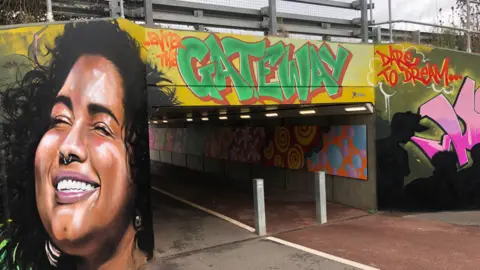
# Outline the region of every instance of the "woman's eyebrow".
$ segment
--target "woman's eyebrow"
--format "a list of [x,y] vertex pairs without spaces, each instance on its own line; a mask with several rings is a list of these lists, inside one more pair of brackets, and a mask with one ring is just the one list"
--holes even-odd
[[71,99],[68,96],[60,95],[56,97],[54,104],[55,105],[59,103],[64,104],[69,110],[73,112],[73,107]]
[[91,116],[93,116],[97,114],[103,114],[101,113],[107,114],[113,118],[118,125],[120,125],[120,124],[117,118],[111,110],[104,106],[99,104],[93,103],[88,105],[88,111]]

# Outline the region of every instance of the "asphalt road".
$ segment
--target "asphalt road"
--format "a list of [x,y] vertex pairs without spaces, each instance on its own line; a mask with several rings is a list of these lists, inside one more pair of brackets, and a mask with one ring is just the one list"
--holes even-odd
[[330,260],[287,246],[267,240],[237,226],[152,190],[152,208],[154,216],[155,239],[156,245],[156,261],[149,269],[178,270],[215,270],[278,269],[293,270],[297,269],[314,270],[320,269],[333,270],[356,269],[334,261]]

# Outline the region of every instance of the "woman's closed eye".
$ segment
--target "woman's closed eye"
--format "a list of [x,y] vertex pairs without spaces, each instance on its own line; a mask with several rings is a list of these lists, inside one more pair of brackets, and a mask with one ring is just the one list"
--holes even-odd
[[112,131],[108,128],[108,126],[103,123],[96,123],[94,126],[94,130],[99,132],[101,135],[106,136],[113,136],[113,135]]
[[68,119],[68,118],[61,116],[54,116],[56,117],[52,117],[50,121],[50,128],[55,128],[67,126],[71,125],[69,120]]

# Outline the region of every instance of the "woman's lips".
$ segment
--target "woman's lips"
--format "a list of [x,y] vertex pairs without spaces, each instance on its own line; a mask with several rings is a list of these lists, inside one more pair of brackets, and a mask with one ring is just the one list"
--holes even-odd
[[63,204],[73,204],[80,201],[84,200],[94,193],[98,188],[95,188],[97,189],[87,191],[71,192],[72,191],[66,192],[56,190],[56,198],[58,203]]
[[58,174],[53,183],[56,193],[56,198],[58,203],[63,204],[72,204],[86,199],[98,190],[100,186],[99,184],[92,180],[87,176],[83,174],[74,172],[69,172],[65,171]]

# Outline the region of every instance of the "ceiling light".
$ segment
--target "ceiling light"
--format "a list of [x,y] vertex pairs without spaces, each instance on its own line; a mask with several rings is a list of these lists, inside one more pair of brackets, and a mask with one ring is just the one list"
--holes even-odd
[[200,119],[203,121],[207,121],[210,119],[208,117],[204,117]]
[[226,116],[220,116],[219,119],[222,120],[226,120],[229,118]]
[[366,109],[366,108],[362,106],[360,107],[349,107],[345,108],[345,111],[349,112],[360,111],[365,111]]
[[186,121],[188,122],[192,122],[194,120],[191,118],[187,118]]
[[163,120],[163,123],[168,123],[168,121],[167,120]]
[[241,115],[240,118],[245,119],[250,119],[251,118],[250,115]]
[[268,113],[267,112],[266,117],[276,117],[279,115],[276,113]]
[[316,114],[315,113],[317,112],[314,110],[302,110],[298,112],[302,115]]
[[157,124],[159,122],[157,121],[153,121],[154,124]]

